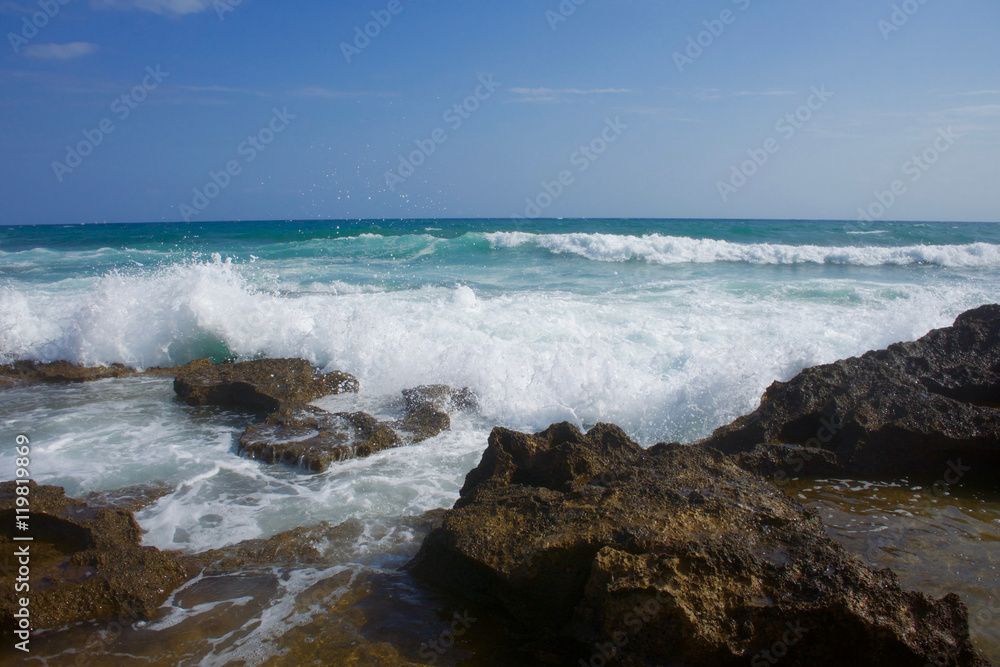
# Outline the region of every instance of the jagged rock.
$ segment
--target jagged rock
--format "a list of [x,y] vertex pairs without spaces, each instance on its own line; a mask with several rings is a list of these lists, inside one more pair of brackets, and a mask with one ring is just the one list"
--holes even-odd
[[441,411],[474,409],[478,404],[478,399],[469,388],[455,389],[445,385],[426,385],[402,391],[407,412],[414,412],[426,406],[430,406]]
[[430,533],[409,569],[416,575],[438,586],[508,610],[517,634],[551,648],[559,639],[573,640],[559,664],[734,666],[767,663],[763,653],[780,645],[783,665],[898,664],[986,665],[970,643],[966,609],[956,594],[939,600],[903,590],[891,570],[872,571],[828,537],[820,521],[761,478],[740,468],[726,456],[711,449],[660,444],[644,452],[617,427],[600,424],[585,435],[567,423],[532,436],[495,428],[480,465],[468,475],[459,500],[439,528]]
[[448,414],[429,405],[423,405],[415,410],[408,412],[404,418],[393,423],[394,428],[405,433],[408,441],[414,444],[427,440],[451,428],[451,420]]
[[325,395],[358,391],[358,382],[352,375],[339,372],[324,374],[313,368],[307,361],[300,359],[266,359],[232,364],[222,364],[206,369],[178,375],[174,382],[175,392],[191,406],[216,405],[265,413],[293,410]]
[[[141,546],[142,532],[129,510],[92,507],[81,501],[66,498],[63,488],[30,483],[28,531],[15,533],[16,483],[0,483],[0,541],[6,554],[27,545],[30,551],[30,606],[32,627],[36,630],[57,628],[83,621],[119,618],[152,618],[156,609],[189,575],[173,554]],[[0,598],[0,627],[7,636],[14,626],[15,594],[5,595]],[[14,591],[16,568],[0,577],[0,586],[6,591]],[[14,542],[12,537],[26,535],[33,537],[33,542]]]
[[[960,315],[953,327],[933,331],[916,342],[895,344],[884,350],[806,370],[787,383],[774,383],[764,395],[757,411],[719,429],[701,444],[729,453],[749,452],[759,445],[792,445],[831,452],[840,473],[861,476],[896,474],[939,476],[949,469],[948,461],[991,474],[1000,458],[1000,306],[990,305]],[[802,458],[801,453],[791,453],[792,458]]]
[[274,413],[263,423],[249,426],[240,438],[239,452],[254,459],[273,464],[282,463],[304,467],[314,472],[324,472],[332,463],[350,458],[365,457],[382,450],[400,446],[402,442],[391,426],[363,412],[335,414],[310,406],[294,414]]
[[478,399],[468,387],[458,390],[445,385],[426,385],[403,391],[405,417],[394,423],[395,428],[405,434],[408,441],[415,444],[431,438],[451,428],[450,411],[474,409],[478,404]]

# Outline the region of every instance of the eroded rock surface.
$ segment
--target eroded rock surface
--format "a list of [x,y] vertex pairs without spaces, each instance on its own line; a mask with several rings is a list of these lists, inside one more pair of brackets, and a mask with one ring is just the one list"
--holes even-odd
[[451,428],[449,411],[468,409],[476,404],[475,397],[468,389],[457,390],[441,385],[414,388],[403,391],[404,418],[391,422],[380,421],[365,412],[349,412],[331,413],[315,406],[305,406],[293,412],[286,409],[274,412],[262,423],[249,426],[240,438],[239,452],[251,458],[274,464],[287,464],[303,467],[314,472],[324,472],[333,463],[356,457],[366,457],[383,450],[421,442]]
[[[68,499],[61,487],[30,485],[30,510],[27,534],[35,539],[30,543],[14,542],[16,493],[14,482],[0,484],[0,543],[7,554],[26,544],[30,547],[31,588],[30,595],[31,620],[34,630],[58,628],[83,621],[127,618],[138,620],[152,617],[156,608],[189,576],[174,555],[140,545],[142,534],[130,511],[105,507],[92,507],[81,501]],[[5,595],[0,598],[0,626],[6,634],[13,627],[14,595]],[[15,568],[0,579],[3,590],[14,591]]]
[[397,429],[403,432],[405,439],[412,443],[418,443],[431,438],[451,428],[450,412],[473,409],[478,406],[478,399],[469,388],[455,389],[445,385],[426,385],[402,391],[406,416],[394,424]]
[[191,406],[211,405],[248,410],[265,414],[280,411],[287,412],[303,406],[311,401],[326,395],[358,391],[358,382],[352,375],[339,372],[325,374],[313,368],[308,361],[300,359],[266,359],[230,364],[222,364],[177,376],[174,384],[177,394]]
[[427,539],[410,567],[417,576],[444,588],[506,609],[526,641],[551,648],[559,639],[570,639],[574,648],[561,664],[657,665],[749,665],[782,642],[782,665],[896,664],[985,665],[970,643],[966,608],[955,594],[939,600],[902,589],[894,573],[870,570],[827,536],[820,521],[761,478],[744,470],[719,451],[665,444],[644,451],[615,426],[599,425],[583,436],[573,425],[559,424],[533,436],[495,428],[480,465],[468,475],[459,501]]
[[817,451],[769,448],[770,458],[785,456],[788,464],[777,467],[806,473],[815,460],[832,460],[836,472],[858,476],[901,474],[940,476],[952,468],[950,461],[981,475],[996,469],[1000,453],[1000,306],[990,305],[962,314],[951,327],[934,331],[917,341],[892,345],[888,349],[806,370],[787,383],[774,383],[766,392],[757,411],[721,428],[701,443],[727,453],[750,453],[759,445],[791,445]]
[[369,456],[376,452],[402,445],[402,441],[390,425],[362,412],[350,413],[332,413],[310,406],[292,414],[274,413],[263,423],[249,426],[239,440],[239,453],[272,464],[282,463],[303,467],[314,472],[324,472],[332,463],[352,458]]

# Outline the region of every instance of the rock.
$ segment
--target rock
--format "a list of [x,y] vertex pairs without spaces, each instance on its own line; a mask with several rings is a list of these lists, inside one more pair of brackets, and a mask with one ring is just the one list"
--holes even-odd
[[[908,475],[937,478],[957,466],[991,474],[1000,460],[1000,308],[994,304],[961,315],[952,327],[931,332],[916,342],[895,344],[884,350],[806,370],[787,383],[774,383],[766,392],[757,411],[719,429],[701,444],[729,453],[747,453],[762,444],[804,447],[831,454],[837,473],[855,476]],[[788,452],[793,459],[803,459],[802,452]],[[804,454],[811,459],[816,452]]]
[[474,393],[468,388],[457,390],[445,385],[426,385],[403,391],[405,417],[394,423],[395,428],[405,434],[408,442],[415,444],[431,438],[451,428],[451,420],[448,413],[452,411],[473,409],[478,406],[478,400]]
[[468,389],[458,390],[442,385],[433,385],[403,391],[405,417],[392,423],[381,422],[365,412],[343,413],[330,413],[314,406],[308,406],[292,414],[288,410],[275,412],[263,423],[250,426],[240,438],[239,452],[257,460],[301,466],[314,472],[324,472],[333,463],[352,458],[369,456],[379,451],[424,441],[450,429],[451,422],[446,410],[467,409],[477,404],[475,397]]
[[[335,526],[325,521],[313,526],[298,528],[280,533],[270,538],[246,540],[237,544],[193,555],[180,556],[190,567],[202,571],[203,575],[240,574],[250,570],[284,568],[304,569],[314,566],[329,566],[356,561],[359,538],[368,532],[379,531],[379,527],[356,520],[350,520]],[[440,526],[444,510],[433,510],[420,515],[399,517],[381,528],[384,534],[425,535],[433,528]]]
[[506,609],[522,642],[550,648],[569,640],[560,664],[733,666],[764,663],[780,643],[784,665],[897,664],[985,665],[970,643],[966,608],[955,594],[939,600],[903,590],[891,570],[871,571],[828,537],[819,519],[759,477],[742,469],[722,453],[706,448],[660,444],[645,452],[615,426],[599,425],[585,435],[569,424],[559,424],[533,436],[495,428],[479,466],[468,475],[459,500],[439,528],[431,532],[409,567],[414,574],[440,587]]
[[264,423],[249,426],[239,440],[239,453],[271,464],[282,463],[304,467],[314,472],[323,472],[334,462],[357,457],[365,457],[382,450],[400,446],[402,442],[390,425],[379,421],[364,412],[334,414],[310,406],[294,414],[274,413]]
[[134,375],[137,371],[120,364],[114,364],[110,366],[84,367],[64,361],[60,361],[49,363],[22,360],[0,367],[0,376],[14,384],[53,383],[79,383],[88,382],[111,378],[119,378]]
[[[30,603],[32,627],[36,630],[53,629],[84,621],[118,618],[148,619],[154,617],[156,608],[189,577],[185,569],[172,554],[141,546],[142,533],[129,510],[91,507],[81,501],[68,499],[62,488],[30,483],[30,501],[29,530],[19,534],[34,537],[33,542],[13,542],[15,523],[16,483],[0,483],[0,542],[8,555],[26,544],[30,550]],[[14,625],[14,595],[4,595],[0,600],[0,627],[8,636]],[[6,591],[13,591],[16,571],[11,569],[0,578],[0,585]]]
[[338,372],[323,374],[313,368],[307,361],[300,359],[266,359],[232,364],[224,364],[176,376],[174,387],[179,396],[191,406],[215,405],[264,413],[293,410],[325,395],[358,391],[358,382],[353,376]]
[[142,374],[157,376],[172,377],[210,370],[214,364],[207,358],[202,358],[181,366],[167,367],[153,367],[145,370]]
[[112,378],[122,378],[136,375],[173,376],[211,369],[211,362],[207,359],[201,359],[182,366],[172,367],[154,367],[141,372],[137,369],[118,364],[108,366],[86,367],[64,361],[47,363],[25,360],[15,362],[11,364],[0,366],[0,388],[4,388],[39,383],[67,384],[89,382]]
[[406,412],[415,412],[427,406],[443,411],[473,409],[478,406],[478,399],[472,391],[468,388],[457,390],[445,385],[426,385],[402,391]]
[[114,490],[93,492],[81,497],[80,501],[92,508],[109,508],[137,512],[153,504],[161,498],[173,492],[175,487],[159,482],[148,484],[141,484]]
[[448,414],[429,405],[424,405],[413,411],[408,412],[404,418],[395,422],[392,426],[405,433],[409,442],[415,444],[430,439],[451,428],[451,420]]

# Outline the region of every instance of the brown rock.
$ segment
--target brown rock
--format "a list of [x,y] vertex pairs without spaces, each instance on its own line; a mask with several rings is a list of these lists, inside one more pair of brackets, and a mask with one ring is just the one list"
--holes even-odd
[[532,436],[495,428],[480,466],[470,473],[455,508],[448,512],[442,527],[431,532],[410,567],[416,575],[441,587],[507,609],[521,641],[551,647],[559,640],[572,640],[560,664],[735,666],[762,663],[764,653],[783,641],[782,665],[898,664],[986,665],[969,640],[966,608],[955,594],[939,600],[903,590],[892,571],[872,571],[827,536],[821,522],[761,478],[738,467],[722,453],[702,448],[660,444],[644,452],[617,427],[601,424],[585,435],[566,423]]
[[[15,542],[15,482],[0,483],[0,542],[7,553],[26,544],[30,550],[31,586],[31,620],[34,630],[53,629],[83,621],[131,618],[138,620],[152,618],[156,609],[172,591],[187,579],[187,572],[172,554],[140,546],[142,533],[129,510],[91,507],[80,501],[67,499],[62,488],[31,484],[29,530],[19,534],[34,537],[31,543]],[[0,600],[0,628],[9,636],[14,625],[15,595],[5,595]],[[0,586],[7,591],[14,591],[15,570],[0,578]]]
[[473,409],[478,405],[478,398],[467,388],[457,390],[445,385],[426,385],[403,391],[405,417],[394,423],[394,427],[403,433],[407,441],[415,444],[431,438],[451,428],[451,419],[448,412]]
[[273,464],[282,463],[304,467],[313,472],[324,472],[332,463],[350,458],[365,457],[382,450],[400,446],[402,442],[390,425],[376,420],[364,412],[333,414],[311,406],[293,414],[274,413],[263,423],[249,426],[239,440],[239,452],[251,458]]
[[84,367],[65,361],[60,361],[49,363],[22,360],[0,367],[0,376],[7,380],[11,385],[22,384],[30,384],[42,382],[49,383],[79,383],[95,381],[104,379],[125,377],[134,375],[137,371],[119,364],[114,364],[110,366]]
[[322,374],[303,359],[266,359],[232,364],[224,364],[176,376],[174,387],[179,396],[191,406],[216,405],[265,413],[293,410],[325,395],[358,391],[358,382],[353,376],[338,372]]

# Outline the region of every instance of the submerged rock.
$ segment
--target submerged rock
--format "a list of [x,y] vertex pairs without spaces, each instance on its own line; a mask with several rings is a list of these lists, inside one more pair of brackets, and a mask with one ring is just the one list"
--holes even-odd
[[357,457],[365,457],[382,450],[401,446],[402,442],[391,426],[363,412],[335,414],[310,406],[294,414],[274,413],[263,423],[249,426],[239,440],[239,453],[270,464],[282,463],[304,467],[314,472],[323,472],[334,462]]
[[155,482],[148,484],[135,485],[114,490],[93,492],[81,497],[80,501],[92,508],[110,508],[136,513],[174,491],[174,487],[161,482]]
[[759,477],[742,469],[720,452],[702,448],[660,444],[645,452],[615,426],[599,425],[583,436],[573,425],[559,424],[533,436],[498,428],[493,431],[480,465],[468,475],[458,502],[426,540],[409,569],[431,583],[484,602],[498,603],[510,613],[517,632],[549,650],[561,640],[572,641],[562,664],[652,665],[661,664],[701,666],[767,664],[778,654],[786,665],[890,664],[895,665],[986,665],[970,644],[966,608],[955,594],[939,600],[904,590],[891,570],[871,571],[828,537],[820,520]]
[[[81,501],[68,499],[61,487],[30,485],[28,531],[17,534],[33,536],[33,542],[14,542],[15,528],[16,483],[0,483],[0,542],[7,553],[27,545],[30,551],[30,596],[31,622],[34,630],[53,629],[87,620],[126,619],[142,620],[153,617],[156,609],[189,575],[173,554],[141,546],[142,532],[130,511],[105,507],[92,507]],[[6,634],[14,625],[14,595],[4,595],[0,600],[0,626]],[[5,591],[14,591],[15,570],[3,573],[0,584]]]
[[[769,445],[769,454],[787,458],[778,464],[793,474],[809,470],[816,460],[831,462],[836,472],[857,476],[905,474],[939,476],[957,469],[967,472],[991,473],[1000,459],[1000,307],[993,304],[962,314],[952,327],[933,331],[916,342],[895,344],[884,350],[806,370],[787,383],[774,383],[764,395],[757,411],[719,429],[701,444],[729,453],[750,453],[760,445]],[[751,468],[763,451],[747,458]]]
[[300,359],[266,359],[232,364],[223,364],[177,376],[174,385],[176,393],[191,406],[215,405],[264,413],[293,410],[325,395],[358,391],[358,382],[352,375],[339,372],[324,374],[313,368],[308,361]]

